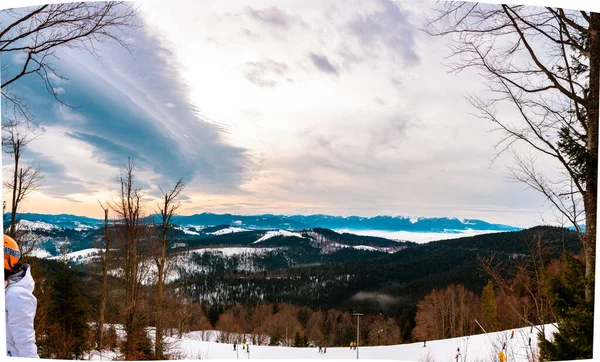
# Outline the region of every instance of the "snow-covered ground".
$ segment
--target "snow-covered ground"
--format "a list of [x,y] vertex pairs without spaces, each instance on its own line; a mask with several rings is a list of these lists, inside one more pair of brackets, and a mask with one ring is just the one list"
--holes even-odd
[[85,249],[65,254],[64,256],[55,256],[47,258],[49,259],[63,259],[63,258],[76,263],[86,263],[92,261],[92,259],[98,258],[99,254],[102,249],[96,248],[88,248],[90,249]]
[[248,229],[241,228],[237,227],[230,227],[222,229],[210,233],[208,234],[217,235],[221,235],[235,233],[248,231]]
[[237,255],[263,255],[267,252],[275,250],[278,250],[278,248],[273,248],[265,247],[267,248],[253,247],[225,247],[221,248],[203,248],[191,250],[186,253],[201,254],[208,253],[217,254],[221,254],[226,257],[229,257]]
[[254,244],[264,241],[277,236],[293,237],[304,238],[301,234],[284,230],[270,230],[272,231],[267,231],[265,235],[260,238],[253,243]]
[[184,234],[197,236],[201,234],[195,231],[189,230],[189,228],[187,227],[175,227],[176,230],[179,230],[183,232]]
[[47,250],[39,248],[33,248],[29,254],[29,256],[31,256],[39,258],[48,258],[53,256]]
[[[427,341],[426,346],[422,342],[398,345],[370,347],[359,347],[358,352],[360,359],[367,359],[430,362],[464,362],[471,361],[476,362],[499,361],[498,353],[502,351],[504,342],[507,344],[505,353],[509,362],[528,362],[537,360],[538,351],[537,342],[537,328],[526,327],[514,330],[514,338],[510,338],[512,330],[441,340]],[[170,353],[186,360],[209,359],[251,359],[268,360],[279,359],[334,360],[357,359],[357,351],[346,347],[329,347],[326,354],[318,353],[318,349],[314,347],[302,348],[270,346],[250,346],[250,353],[242,350],[240,344],[234,352],[232,344],[217,343],[214,338],[201,338],[204,334],[200,332],[185,333],[182,339],[172,338],[167,338],[167,343],[171,348]],[[118,355],[113,352],[101,352],[93,351],[90,360],[112,360]],[[544,325],[545,336],[550,339],[552,332],[556,331],[556,327],[552,325]],[[210,335],[214,336],[220,332],[211,331]]]
[[39,221],[20,220],[17,225],[17,229],[22,230],[35,230],[33,229],[49,231],[53,229],[57,229],[58,227],[52,224],[40,221]]
[[464,230],[435,233],[436,232],[420,232],[398,231],[366,230],[336,229],[334,231],[341,233],[349,233],[357,235],[380,237],[400,241],[410,241],[421,244],[433,241],[459,238],[492,233],[501,232],[503,231],[489,230]]

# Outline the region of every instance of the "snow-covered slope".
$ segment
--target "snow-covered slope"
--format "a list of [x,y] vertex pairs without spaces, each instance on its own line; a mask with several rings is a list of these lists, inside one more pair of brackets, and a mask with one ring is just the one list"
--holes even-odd
[[301,234],[284,230],[270,230],[272,231],[267,231],[265,235],[254,242],[253,244],[259,243],[261,242],[277,236],[292,237],[304,238]]
[[[502,346],[505,341],[507,345],[505,353],[509,362],[525,362],[537,360],[538,351],[537,342],[537,330],[543,328],[540,326],[532,329],[528,327],[514,330],[514,338],[510,338],[511,330],[451,339],[428,341],[424,347],[422,342],[388,346],[366,347],[359,347],[358,351],[360,359],[370,359],[404,361],[440,362],[498,361],[498,353],[502,351]],[[171,346],[173,353],[183,359],[189,360],[202,359],[244,359],[263,360],[286,359],[327,360],[352,360],[357,358],[357,351],[346,347],[329,347],[326,354],[319,353],[316,347],[299,348],[291,347],[265,346],[251,345],[249,354],[239,347],[235,352],[231,343],[216,343],[214,338],[199,338],[202,332],[185,333],[182,339],[167,338],[167,344]],[[92,352],[90,360],[111,360],[115,358],[115,354]],[[552,325],[544,325],[544,332],[547,338],[551,339],[552,332],[556,331],[556,327]],[[212,337],[220,332],[211,332]]]
[[221,229],[217,231],[209,233],[209,234],[214,235],[221,235],[234,233],[248,231],[247,229],[236,227],[229,227],[227,228]]
[[85,249],[69,253],[62,256],[57,256],[47,258],[49,259],[66,259],[73,262],[78,263],[88,263],[94,259],[99,257],[99,254],[102,249],[96,248],[88,248],[90,249]]

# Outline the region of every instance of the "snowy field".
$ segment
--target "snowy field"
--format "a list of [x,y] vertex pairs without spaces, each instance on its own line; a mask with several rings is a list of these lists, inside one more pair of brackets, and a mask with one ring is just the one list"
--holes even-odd
[[[537,342],[537,329],[528,327],[514,330],[514,338],[511,338],[511,330],[451,339],[432,341],[427,341],[425,348],[422,342],[399,345],[371,347],[358,347],[359,359],[431,362],[492,362],[499,361],[498,352],[502,351],[502,347],[505,341],[507,345],[505,353],[509,362],[524,362],[537,360],[538,351]],[[186,360],[213,359],[243,359],[274,360],[289,359],[322,360],[348,360],[357,358],[357,351],[346,347],[333,347],[327,348],[327,354],[319,353],[317,348],[304,348],[250,345],[250,353],[245,352],[238,344],[238,349],[234,351],[232,344],[216,343],[212,337],[207,341],[203,341],[198,337],[201,332],[192,332],[184,335],[183,339],[167,338],[167,342],[171,347],[171,354]],[[94,352],[85,358],[93,360],[113,360],[117,354],[113,352]],[[549,338],[556,329],[553,325],[545,325],[545,335]]]

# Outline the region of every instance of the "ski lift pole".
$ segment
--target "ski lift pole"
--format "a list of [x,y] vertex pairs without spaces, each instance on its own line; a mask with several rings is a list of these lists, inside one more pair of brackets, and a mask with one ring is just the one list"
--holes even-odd
[[477,320],[478,319],[474,319],[475,321],[478,325],[483,331],[486,335],[489,333],[486,331],[485,330]]
[[353,315],[357,316],[357,342],[355,347],[357,352],[357,361],[359,358],[359,336],[360,320],[360,316],[364,315],[364,314],[356,312],[354,312]]

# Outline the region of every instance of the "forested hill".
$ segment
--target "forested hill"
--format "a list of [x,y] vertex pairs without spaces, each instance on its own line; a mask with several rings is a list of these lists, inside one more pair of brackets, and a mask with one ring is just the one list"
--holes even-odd
[[507,275],[512,272],[510,268],[521,258],[529,256],[533,249],[535,253],[538,241],[547,254],[547,258],[559,258],[563,248],[571,252],[578,253],[581,249],[581,243],[576,233],[567,229],[547,226],[540,226],[520,231],[497,233],[427,243],[404,249],[392,254],[357,262],[352,261],[339,266],[338,274],[353,274],[353,281],[350,285],[346,296],[349,300],[356,293],[363,292],[384,293],[397,298],[399,306],[413,305],[434,288],[443,288],[451,284],[462,284],[471,290],[480,293],[488,278],[481,268],[479,259],[494,255],[496,263],[505,262]]
[[[351,260],[338,259],[336,263],[328,263],[317,265],[299,265],[281,270],[247,275],[241,281],[235,276],[221,278],[209,275],[190,275],[184,283],[193,286],[192,299],[204,300],[211,290],[219,290],[218,303],[237,303],[247,301],[257,302],[261,300],[283,302],[320,308],[361,308],[374,312],[382,311],[392,314],[400,314],[405,307],[414,307],[417,301],[436,288],[443,288],[451,284],[462,284],[479,295],[488,278],[480,267],[479,258],[495,255],[496,260],[508,263],[506,273],[510,273],[516,262],[528,255],[538,240],[549,252],[546,258],[558,258],[563,247],[572,252],[577,252],[582,248],[575,232],[560,228],[543,226],[516,232],[496,233],[409,246],[392,254],[376,253],[369,257]],[[260,295],[260,300],[255,298]]]

